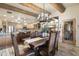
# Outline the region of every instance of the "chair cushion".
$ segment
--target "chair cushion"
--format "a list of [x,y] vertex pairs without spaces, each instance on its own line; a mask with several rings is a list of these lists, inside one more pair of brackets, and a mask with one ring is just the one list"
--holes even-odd
[[28,45],[18,45],[19,49],[19,53],[20,55],[24,55],[26,50],[27,50],[31,47]]

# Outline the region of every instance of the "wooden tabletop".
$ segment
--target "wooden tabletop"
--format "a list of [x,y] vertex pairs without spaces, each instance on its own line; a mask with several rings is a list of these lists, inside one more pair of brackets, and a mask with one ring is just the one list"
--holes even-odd
[[33,45],[35,47],[42,46],[40,45],[46,44],[44,43],[48,40],[44,38],[36,37],[38,38],[34,38],[25,40],[24,44],[25,43],[27,43]]
[[23,39],[26,41],[23,43],[30,43],[41,40],[44,38],[36,37],[38,38],[34,38],[30,39],[32,38],[27,39]]

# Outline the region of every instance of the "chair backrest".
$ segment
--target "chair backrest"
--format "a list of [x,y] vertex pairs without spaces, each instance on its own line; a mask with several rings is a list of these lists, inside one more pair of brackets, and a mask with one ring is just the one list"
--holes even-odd
[[52,52],[54,50],[56,41],[55,39],[56,37],[56,32],[50,32],[49,37],[49,42],[48,49],[48,53]]
[[58,31],[54,32],[50,32],[49,39],[49,41],[48,52],[49,53],[55,54],[55,51],[58,50],[58,41],[60,32]]
[[42,36],[41,32],[35,31],[36,32],[32,32],[30,36],[31,38],[42,37]]
[[58,50],[58,41],[60,37],[60,32],[58,31],[56,32],[55,41],[55,49]]
[[16,37],[15,35],[11,33],[12,42],[15,54],[15,56],[19,56],[19,50],[17,42]]
[[31,38],[35,38],[36,36],[36,32],[32,32],[30,36]]

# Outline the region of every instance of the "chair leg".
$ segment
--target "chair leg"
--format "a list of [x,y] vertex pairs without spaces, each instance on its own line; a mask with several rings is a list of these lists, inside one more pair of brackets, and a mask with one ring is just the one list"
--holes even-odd
[[40,53],[38,52],[40,52],[38,47],[36,48],[34,48],[35,54],[35,56],[40,56]]
[[55,51],[53,51],[52,53],[53,57],[55,55]]
[[56,46],[55,48],[57,52],[58,50],[58,41]]
[[56,51],[58,51],[58,44],[56,47]]
[[55,48],[53,51],[48,53],[48,56],[54,56],[55,54]]

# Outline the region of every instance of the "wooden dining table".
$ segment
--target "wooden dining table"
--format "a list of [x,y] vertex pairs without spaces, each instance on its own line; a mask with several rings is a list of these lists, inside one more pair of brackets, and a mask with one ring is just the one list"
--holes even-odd
[[43,38],[37,37],[38,38],[34,38],[30,39],[31,38],[27,39],[23,39],[25,40],[24,44],[29,44],[32,49],[33,47],[34,52],[35,50],[35,55],[40,55],[39,51],[39,47],[45,44],[48,39],[48,37]]

